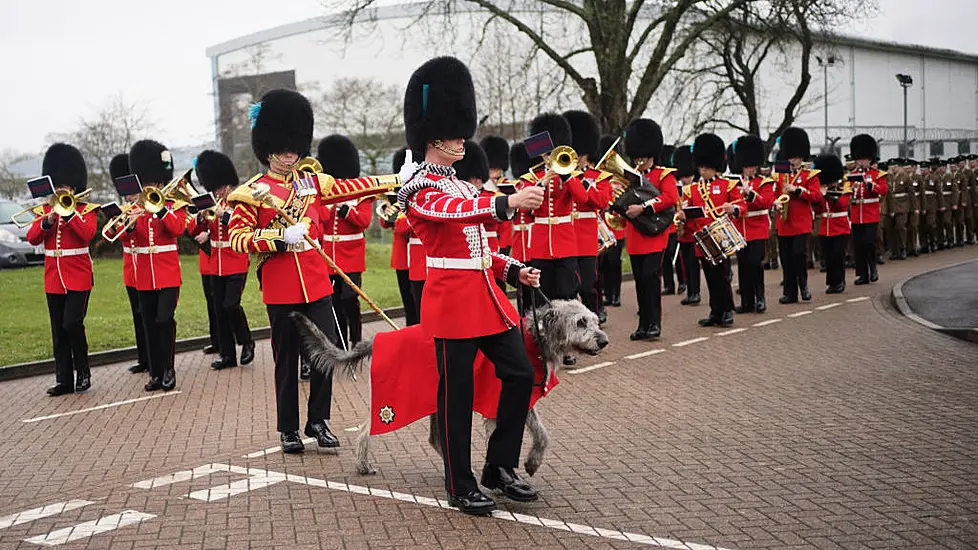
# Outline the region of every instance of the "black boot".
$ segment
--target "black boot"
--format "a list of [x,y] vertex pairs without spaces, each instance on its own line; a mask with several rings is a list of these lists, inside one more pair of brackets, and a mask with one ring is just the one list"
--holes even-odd
[[598,315],[599,325],[605,324],[606,323],[608,318],[605,310],[603,307],[599,309]]
[[331,431],[325,419],[315,422],[307,423],[304,430],[305,435],[309,437],[316,437],[319,448],[336,448],[340,446],[339,441]]
[[575,356],[567,355],[566,354],[563,358],[563,364],[566,366],[572,366],[576,364],[577,360]]
[[698,324],[703,327],[709,327],[716,326],[720,323],[720,319],[716,318],[712,314],[708,317],[700,320],[699,319]]
[[611,303],[612,307],[621,307],[621,304],[620,295],[616,294],[613,298]]
[[738,314],[752,313],[756,312],[756,308],[743,305],[738,305],[740,306],[736,306],[734,311]]
[[781,296],[779,299],[779,303],[782,304],[794,304],[798,303],[798,298],[796,297]]
[[468,493],[461,495],[448,494],[448,502],[450,506],[455,507],[465,514],[481,516],[490,514],[496,509],[496,505],[494,501],[479,490],[476,489]]
[[299,436],[299,432],[284,432],[280,434],[281,448],[284,453],[291,454],[302,453],[304,450],[304,444]]
[[804,288],[803,286],[800,292],[802,301],[810,301],[812,297],[812,295],[809,286],[805,286]]
[[732,326],[734,323],[734,311],[725,311],[722,315],[718,321],[717,326]]
[[877,262],[875,262],[879,265],[884,265],[885,263],[884,259],[882,254],[877,254]]
[[161,384],[161,389],[166,392],[174,389],[176,385],[176,377],[174,368],[170,367],[165,370]]
[[762,296],[757,299],[757,304],[755,309],[756,313],[763,313],[767,311],[766,302],[766,298]]
[[687,285],[685,284],[680,284],[677,289],[677,293],[680,294],[685,294],[687,291]]
[[223,357],[219,359],[212,362],[210,368],[214,370],[221,370],[229,368],[233,368],[238,366],[236,359],[232,356],[233,357]]
[[870,274],[869,278],[870,282],[877,282],[879,279],[877,267],[876,265],[871,265],[870,268]]
[[845,288],[845,283],[840,283],[840,284],[827,287],[825,294],[836,294],[844,292]]
[[700,294],[696,293],[693,294],[689,294],[679,302],[683,305],[698,305],[701,300]]
[[255,355],[255,344],[252,340],[252,342],[243,344],[240,357],[240,361],[241,365],[247,365],[253,362]]
[[497,466],[486,464],[482,473],[481,484],[487,488],[501,491],[507,497],[515,501],[522,502],[528,502],[535,501],[539,498],[536,490],[520,480],[515,472],[512,468]]
[[55,397],[63,395],[70,394],[74,392],[74,388],[69,385],[63,384],[57,384],[52,387],[47,389],[46,392],[49,396]]
[[144,390],[148,392],[156,391],[162,389],[162,382],[160,378],[150,378],[149,382],[144,386]]
[[146,367],[137,363],[131,366],[127,369],[130,373],[135,374],[142,373],[147,371]]
[[209,344],[202,349],[202,352],[206,355],[208,355],[218,353],[219,349],[216,345],[212,344]]
[[80,375],[77,377],[77,381],[75,389],[75,393],[82,393],[88,391],[91,387],[91,378],[89,374],[85,375]]
[[665,286],[662,291],[662,295],[675,295],[676,293],[676,288],[673,286]]
[[858,286],[865,285],[869,283],[869,279],[865,277],[860,276],[855,279],[854,284]]

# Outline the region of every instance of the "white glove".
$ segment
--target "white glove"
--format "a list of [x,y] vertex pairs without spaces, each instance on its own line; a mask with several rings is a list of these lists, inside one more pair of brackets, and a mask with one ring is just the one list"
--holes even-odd
[[296,224],[285,228],[283,238],[286,244],[292,245],[304,240],[304,238],[308,232],[308,228],[305,222],[300,222]]
[[202,244],[208,241],[209,239],[209,232],[202,232],[194,237],[195,241],[200,244]]
[[413,155],[411,149],[407,149],[405,155],[405,160],[398,174],[402,185],[406,184],[411,177],[417,172],[419,165],[413,161]]

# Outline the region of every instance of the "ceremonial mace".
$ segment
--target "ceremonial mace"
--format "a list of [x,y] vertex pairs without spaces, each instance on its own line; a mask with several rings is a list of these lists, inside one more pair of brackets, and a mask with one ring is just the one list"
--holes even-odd
[[[303,237],[307,243],[315,249],[332,270],[338,274],[355,292],[361,298],[395,330],[399,330],[401,328],[389,318],[384,311],[349,278],[324,251],[319,242],[311,238],[308,233]],[[270,187],[265,184],[253,184],[252,197],[256,200],[272,208],[285,220],[291,225],[296,225],[297,221],[275,203],[270,193]]]

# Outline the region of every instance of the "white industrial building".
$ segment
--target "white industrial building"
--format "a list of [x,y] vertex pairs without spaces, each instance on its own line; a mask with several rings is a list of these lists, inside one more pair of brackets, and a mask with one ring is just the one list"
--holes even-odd
[[[829,138],[835,138],[845,154],[849,137],[858,133],[869,133],[881,139],[883,158],[900,155],[904,134],[904,90],[895,75],[908,74],[914,82],[907,92],[907,135],[914,159],[978,152],[978,56],[912,45],[881,42],[848,36],[834,38],[818,47],[816,56],[835,62],[825,68],[812,59],[812,81],[796,124],[808,129],[814,148],[824,141],[826,125]],[[373,78],[402,90],[413,70],[431,56],[450,54],[467,61],[472,59],[489,15],[477,10],[458,15],[457,35],[451,40],[428,40],[429,32],[437,33],[443,22],[431,21],[426,28],[412,25],[424,2],[384,6],[372,12],[371,22],[348,27],[343,15],[313,18],[247,35],[213,46],[206,51],[211,61],[214,87],[216,140],[224,150],[248,147],[242,116],[256,89],[292,85],[310,96],[323,92],[337,78]],[[770,131],[779,121],[780,114],[797,81],[797,64],[772,64],[762,67],[763,97],[761,122]],[[662,122],[669,140],[670,114],[655,111],[654,103],[646,114]],[[561,110],[582,106],[573,92],[559,101]],[[736,132],[716,128],[726,138],[736,137]],[[506,40],[519,40],[519,33],[509,30]],[[473,73],[479,86],[478,68],[473,64]]]

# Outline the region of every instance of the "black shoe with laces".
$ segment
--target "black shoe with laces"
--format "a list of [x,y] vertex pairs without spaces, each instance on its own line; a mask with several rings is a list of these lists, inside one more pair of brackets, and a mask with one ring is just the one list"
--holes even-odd
[[315,437],[320,448],[337,448],[341,445],[338,440],[330,430],[329,426],[325,420],[321,420],[316,422],[307,423],[304,430],[305,435],[309,437]]
[[486,464],[482,472],[481,484],[487,488],[501,491],[507,498],[520,502],[531,502],[538,500],[538,492],[520,479],[512,468]]
[[450,506],[457,508],[464,514],[481,516],[488,515],[497,509],[494,501],[479,490],[476,489],[467,493],[460,495],[448,494],[448,502]]
[[304,450],[304,444],[299,436],[299,432],[282,432],[280,435],[281,447],[283,452],[287,454],[293,454],[302,453]]

